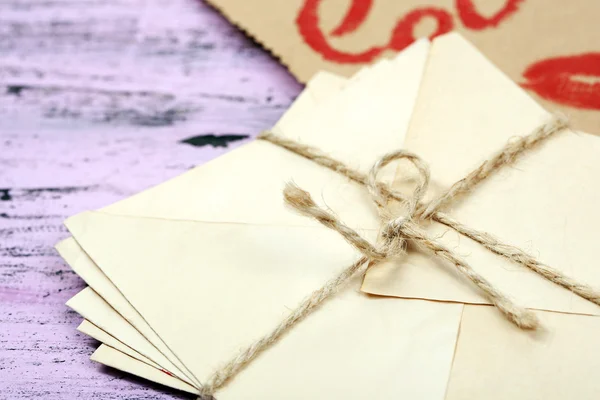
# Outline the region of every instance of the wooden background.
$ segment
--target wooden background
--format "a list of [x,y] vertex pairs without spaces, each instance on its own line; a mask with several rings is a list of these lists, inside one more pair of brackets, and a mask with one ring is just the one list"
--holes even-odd
[[200,0],[0,0],[0,399],[150,399],[191,398],[178,392],[172,391],[91,362],[88,357],[99,344],[74,330],[82,319],[63,304],[85,286],[83,282],[65,265],[52,246],[68,235],[61,221],[77,212],[104,206],[183,172],[218,155],[273,124],[302,88],[275,60]]

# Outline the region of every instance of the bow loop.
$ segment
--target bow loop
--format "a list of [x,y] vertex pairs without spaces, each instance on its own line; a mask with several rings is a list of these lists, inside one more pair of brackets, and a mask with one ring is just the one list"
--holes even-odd
[[[414,153],[404,150],[398,150],[384,155],[374,164],[369,173],[366,186],[378,210],[382,223],[380,235],[382,242],[382,248],[390,258],[405,253],[407,236],[403,233],[404,224],[418,218],[417,210],[427,191],[430,179],[430,171],[427,163]],[[399,160],[407,160],[417,169],[419,178],[417,183],[411,195],[409,196],[382,183],[378,182],[378,176],[382,169],[391,163]],[[391,209],[390,198],[398,201],[407,212],[403,215],[395,215]]]
[[[415,216],[417,209],[428,189],[430,178],[430,173],[428,164],[417,155],[411,152],[404,150],[398,150],[389,153],[380,158],[372,167],[368,176],[367,183],[367,188],[379,210],[381,216],[384,221],[393,225],[400,226],[407,220],[411,220]],[[407,196],[401,192],[390,188],[386,185],[379,183],[377,179],[379,174],[382,169],[391,163],[403,159],[409,161],[417,170],[419,174],[419,180],[411,196]],[[390,198],[399,200],[407,209],[407,215],[400,217],[393,217],[389,209],[389,202]]]

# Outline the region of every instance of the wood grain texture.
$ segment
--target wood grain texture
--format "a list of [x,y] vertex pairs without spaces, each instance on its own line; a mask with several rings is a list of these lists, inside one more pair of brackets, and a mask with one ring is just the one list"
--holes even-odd
[[163,388],[90,362],[89,356],[98,344],[75,331],[81,318],[64,305],[65,301],[85,285],[65,264],[53,249],[55,243],[68,235],[61,221],[74,213],[107,205],[216,157],[273,124],[302,89],[282,66],[200,0],[0,0],[0,399],[151,399],[190,398],[183,394]]

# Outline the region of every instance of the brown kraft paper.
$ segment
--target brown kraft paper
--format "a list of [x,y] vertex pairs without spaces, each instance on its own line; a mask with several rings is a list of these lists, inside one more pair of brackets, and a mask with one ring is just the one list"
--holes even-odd
[[570,118],[575,129],[600,134],[600,3],[596,0],[450,0],[418,1],[414,0],[208,0],[223,14],[278,57],[300,81],[305,82],[321,69],[349,76],[365,65],[404,49],[417,38],[427,36],[431,38],[453,30],[459,31],[504,72],[524,88],[549,110],[561,112]]

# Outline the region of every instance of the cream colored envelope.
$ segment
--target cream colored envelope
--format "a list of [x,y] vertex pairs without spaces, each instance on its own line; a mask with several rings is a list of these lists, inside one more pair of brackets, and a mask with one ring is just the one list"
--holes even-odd
[[[305,296],[358,257],[332,232],[296,216],[270,198],[279,195],[283,183],[292,176],[300,185],[321,189],[327,203],[353,217],[353,225],[376,229],[377,223],[371,206],[363,190],[330,173],[267,143],[256,142],[230,153],[227,168],[221,158],[189,174],[181,183],[173,181],[100,212],[88,212],[69,220],[67,225],[78,242],[177,356],[200,380],[204,380],[223,362],[271,328]],[[218,398],[292,398],[344,396],[348,398],[374,397],[386,398],[404,395],[411,397],[443,398],[462,306],[418,301],[397,301],[389,299],[370,299],[357,293],[357,287],[351,285],[259,358],[219,394]],[[393,119],[375,119],[381,126],[355,116],[356,110],[332,109],[342,129],[311,136],[313,130],[303,128],[302,132],[278,131],[293,137],[309,132],[306,141],[327,150],[336,143],[328,138],[335,136],[340,145],[331,150],[356,167],[367,170],[373,160],[391,148],[400,147],[421,75],[419,67],[398,71],[398,80],[406,84],[396,87],[385,81],[380,90],[395,94],[381,101],[398,101]],[[224,200],[233,214],[224,218],[235,223],[221,223],[213,220],[227,211]],[[427,51],[418,60],[415,56],[418,46],[412,49],[409,66],[416,60],[422,65]],[[187,197],[172,197],[178,187]],[[266,207],[272,213],[259,220]],[[363,140],[366,131],[374,143]],[[220,169],[228,172],[215,178]],[[367,103],[377,109],[371,97]],[[373,239],[376,230],[368,231]],[[361,148],[352,147],[355,140]],[[415,70],[419,75],[406,75]]]
[[[466,306],[448,392],[448,399],[562,399],[566,397],[596,399],[600,391],[597,353],[600,348],[600,319],[594,316],[580,315],[564,315],[558,313],[600,314],[600,308],[526,270],[495,255],[444,227],[434,225],[429,228],[431,234],[466,258],[474,268],[518,303],[527,307],[551,312],[538,312],[544,331],[533,337],[515,329],[498,315],[494,308],[485,306]],[[507,243],[521,247],[542,261],[584,283],[600,288],[600,272],[596,248],[600,223],[600,186],[596,183],[600,172],[600,139],[594,136],[567,131],[550,140],[509,168],[505,168],[473,191],[449,206],[445,211],[465,225],[494,234]],[[406,141],[406,148],[415,152],[430,163],[434,187],[447,187],[462,177],[514,136],[527,134],[551,116],[478,53],[473,47],[455,34],[437,39],[433,44],[422,87]],[[483,304],[487,303],[473,286],[453,273],[453,268],[431,256],[412,252],[400,263],[386,263],[371,269],[363,282],[362,291],[379,295]]]
[[487,306],[465,305],[456,353],[446,399],[453,400],[487,399],[492,400],[514,399],[519,400],[541,399],[548,400],[576,399],[581,400],[597,400],[600,392],[600,361],[598,357],[600,350],[600,317],[540,311],[536,313],[544,325],[544,330],[536,334],[526,333],[508,325],[500,315]]

